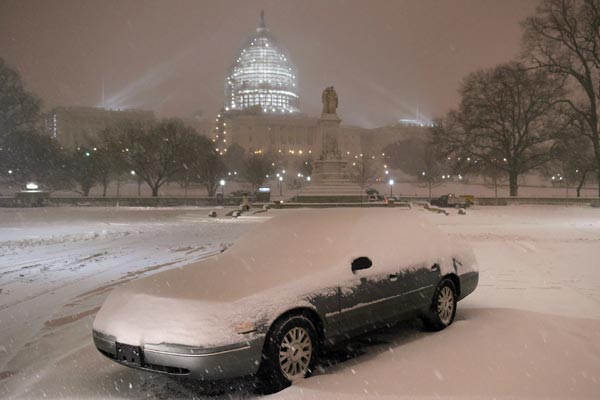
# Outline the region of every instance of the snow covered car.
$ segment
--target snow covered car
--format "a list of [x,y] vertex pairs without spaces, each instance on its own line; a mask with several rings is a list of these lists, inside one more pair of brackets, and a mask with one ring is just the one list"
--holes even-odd
[[432,330],[441,330],[453,322],[457,302],[474,291],[478,282],[476,261],[471,251],[455,243],[424,218],[420,212],[398,209],[349,208],[284,211],[273,211],[274,217],[265,221],[225,252],[209,259],[134,281],[112,292],[97,315],[93,327],[93,340],[102,354],[126,366],[208,380],[213,380],[256,374],[275,390],[286,386],[295,380],[309,376],[314,367],[318,348],[406,318],[421,317]]

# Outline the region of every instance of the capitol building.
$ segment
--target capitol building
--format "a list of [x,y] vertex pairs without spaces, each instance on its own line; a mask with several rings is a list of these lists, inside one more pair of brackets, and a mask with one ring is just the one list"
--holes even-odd
[[[297,71],[289,54],[267,27],[262,11],[257,29],[245,42],[232,64],[224,81],[224,105],[217,117],[213,140],[219,153],[224,154],[229,146],[235,142],[248,152],[311,156],[316,159],[321,153],[322,138],[320,137],[319,122],[320,116],[313,117],[302,113],[298,91]],[[386,145],[416,135],[423,135],[425,128],[412,124],[400,123],[396,125],[372,129],[345,125],[340,125],[339,146],[343,155],[348,158],[358,154],[379,155]]]

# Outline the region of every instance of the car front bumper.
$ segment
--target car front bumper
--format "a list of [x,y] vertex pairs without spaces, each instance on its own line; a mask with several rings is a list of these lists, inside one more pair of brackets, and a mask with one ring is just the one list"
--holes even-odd
[[[240,377],[256,373],[260,364],[265,335],[258,335],[231,345],[209,348],[201,348],[179,345],[164,344],[156,345],[145,345],[141,347],[128,346],[117,342],[115,337],[94,331],[93,336],[94,344],[101,353],[114,361],[129,367],[174,375],[188,376],[192,378],[204,380],[216,380]],[[140,357],[129,358],[123,355],[132,348]]]

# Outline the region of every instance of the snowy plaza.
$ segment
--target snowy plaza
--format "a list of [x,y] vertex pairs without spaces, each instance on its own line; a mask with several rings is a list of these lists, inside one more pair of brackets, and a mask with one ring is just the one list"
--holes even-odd
[[112,0],[0,0],[0,400],[207,399],[356,400],[360,399],[529,400],[600,400],[600,0]]
[[[274,398],[354,399],[361,398],[597,398],[600,390],[600,210],[587,206],[516,205],[501,207],[475,206],[462,216],[452,209],[449,216],[428,212],[417,206],[412,210],[389,210],[393,212],[419,213],[453,237],[472,245],[480,268],[480,284],[474,293],[459,303],[456,321],[448,329],[437,333],[426,332],[417,320],[362,336],[322,355],[314,376],[276,394]],[[131,280],[207,258],[230,246],[266,219],[285,211],[273,211],[240,218],[209,218],[204,208],[147,209],[66,207],[25,210],[0,209],[0,399],[72,398],[76,399],[99,398],[251,398],[256,396],[251,379],[225,383],[210,392],[199,382],[170,378],[159,374],[125,368],[105,358],[93,346],[91,329],[94,316],[112,289]]]

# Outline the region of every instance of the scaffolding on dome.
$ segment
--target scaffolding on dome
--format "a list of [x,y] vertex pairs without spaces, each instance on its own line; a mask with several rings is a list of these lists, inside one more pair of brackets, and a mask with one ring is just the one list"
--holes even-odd
[[243,110],[259,106],[265,113],[299,113],[296,72],[295,68],[288,58],[286,52],[282,49],[266,27],[264,19],[264,12],[261,12],[261,20],[255,34],[245,44],[231,68],[225,83],[225,110]]

